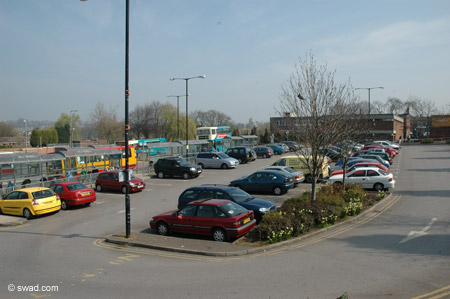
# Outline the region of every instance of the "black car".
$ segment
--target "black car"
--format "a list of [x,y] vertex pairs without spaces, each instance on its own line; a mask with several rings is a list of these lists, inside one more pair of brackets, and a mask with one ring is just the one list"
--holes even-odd
[[237,147],[229,148],[226,152],[226,154],[238,160],[240,164],[244,164],[250,161],[251,161],[255,160],[252,158],[253,156],[250,148],[243,146],[239,146]]
[[267,158],[271,158],[273,154],[273,150],[271,148],[263,146],[257,146],[259,147],[254,147],[253,149],[258,157]]
[[202,168],[198,165],[193,165],[188,163],[187,161],[180,157],[168,157],[164,158],[160,158],[154,165],[155,173],[159,178],[163,178],[167,176],[176,176],[181,177],[185,179],[197,177],[201,174]]
[[264,214],[275,211],[276,207],[275,203],[269,200],[256,198],[244,191],[238,188],[222,185],[203,185],[186,189],[179,197],[178,202],[178,208],[180,209],[188,204],[189,202],[200,199],[208,199],[212,198],[217,199],[225,199],[233,201],[237,203],[246,209],[254,211],[255,217],[259,222]]

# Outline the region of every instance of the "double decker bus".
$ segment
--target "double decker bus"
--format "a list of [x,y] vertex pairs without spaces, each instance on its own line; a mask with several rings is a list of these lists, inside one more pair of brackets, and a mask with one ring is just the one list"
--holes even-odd
[[196,133],[197,131],[196,138],[198,140],[208,140],[208,150],[225,152],[229,148],[231,147],[231,138],[232,134],[230,126],[219,126],[217,127],[201,127],[197,128]]

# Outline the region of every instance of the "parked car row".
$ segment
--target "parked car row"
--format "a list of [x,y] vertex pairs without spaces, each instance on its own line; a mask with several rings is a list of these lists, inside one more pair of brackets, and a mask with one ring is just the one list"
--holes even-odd
[[[244,235],[267,213],[276,211],[276,206],[273,201],[254,197],[252,193],[270,193],[281,195],[306,179],[303,172],[295,170],[287,166],[272,165],[262,170],[246,175],[242,178],[231,181],[228,186],[219,184],[195,186],[188,188],[182,192],[178,199],[178,210],[170,211],[152,218],[149,224],[158,233],[162,235],[181,233],[211,236],[216,241],[229,240]],[[205,152],[197,154],[194,162],[202,168],[233,168],[240,164],[249,162],[252,155],[264,158],[269,158],[273,156],[274,152],[271,147],[258,146],[251,150],[245,147],[241,147],[230,149],[224,154],[213,152]],[[233,163],[234,167],[229,167],[226,161],[232,161],[235,159],[239,161]],[[158,176],[159,171],[165,171],[158,168],[157,162],[154,169]],[[230,156],[235,155],[234,159]],[[231,222],[233,226],[229,227]]]
[[395,187],[395,181],[392,174],[389,169],[393,161],[394,157],[398,155],[399,145],[386,141],[375,141],[367,144],[355,152],[347,161],[345,175],[342,169],[342,161],[338,161],[332,170],[333,170],[328,180],[329,183],[336,184],[341,184],[344,180],[344,175],[346,183],[353,184],[361,184],[364,188],[379,191]]
[[[31,219],[35,216],[57,212],[61,209],[65,210],[75,206],[88,206],[93,202],[95,202],[97,197],[94,189],[88,187],[82,183],[75,181],[70,181],[66,182],[55,182],[47,188],[43,187],[28,187],[16,190],[4,195],[0,201],[0,213],[18,216],[22,216],[27,219]],[[122,171],[117,170],[115,171],[107,171],[99,173],[95,182],[95,189],[99,192],[106,190],[112,190],[126,192],[126,180],[124,179]],[[129,187],[129,192],[136,192],[145,189],[145,183],[142,179],[137,178],[130,174]]]

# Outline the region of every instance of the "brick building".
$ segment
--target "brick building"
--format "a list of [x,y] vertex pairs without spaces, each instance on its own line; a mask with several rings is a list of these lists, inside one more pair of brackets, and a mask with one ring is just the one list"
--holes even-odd
[[[384,140],[397,141],[401,139],[405,140],[411,134],[410,115],[406,113],[402,115],[392,114],[379,114],[363,115],[361,122],[361,135],[366,136],[366,139],[373,140]],[[309,118],[295,116],[290,113],[286,113],[281,117],[271,117],[270,120],[271,132],[273,133],[278,132],[282,134],[287,134],[294,125],[306,120]]]

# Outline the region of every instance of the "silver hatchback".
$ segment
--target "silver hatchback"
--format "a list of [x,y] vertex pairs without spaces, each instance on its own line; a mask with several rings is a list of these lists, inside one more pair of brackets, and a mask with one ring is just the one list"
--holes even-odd
[[224,153],[220,152],[199,152],[195,157],[195,163],[203,168],[221,168],[223,169],[234,168],[240,164],[237,159],[231,157]]

